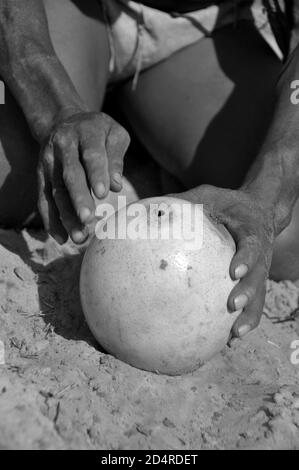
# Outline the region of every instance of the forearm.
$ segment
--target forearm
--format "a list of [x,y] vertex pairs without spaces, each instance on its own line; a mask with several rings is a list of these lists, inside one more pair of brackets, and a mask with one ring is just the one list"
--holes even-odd
[[35,139],[41,140],[49,132],[56,116],[69,109],[79,110],[86,109],[67,73],[55,54],[50,38],[45,10],[42,0],[0,0],[0,74],[22,108]]
[[292,90],[290,86],[293,81],[299,79],[299,46],[287,64],[277,86],[277,93],[275,107],[272,122],[263,145],[256,160],[252,166],[243,184],[243,188],[254,193],[266,207],[273,211],[276,230],[279,233],[288,223],[290,219],[293,207],[299,195],[299,106],[291,103],[291,94]]

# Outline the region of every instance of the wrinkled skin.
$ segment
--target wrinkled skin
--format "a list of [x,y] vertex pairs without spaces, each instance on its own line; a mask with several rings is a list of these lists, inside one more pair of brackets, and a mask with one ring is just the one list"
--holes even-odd
[[264,208],[254,195],[244,190],[231,190],[218,188],[211,186],[205,185],[179,195],[187,200],[203,204],[211,217],[216,223],[222,223],[232,235],[236,244],[236,252],[231,262],[230,273],[232,279],[241,281],[233,288],[228,300],[228,310],[233,311],[244,309],[232,328],[232,336],[240,338],[259,325],[262,314],[265,296],[266,281],[268,277],[272,257],[275,231],[273,214]]
[[93,220],[95,207],[91,193],[91,189],[99,200],[104,198],[110,190],[117,192],[122,189],[123,160],[130,141],[129,136],[125,129],[104,113],[89,113],[83,112],[74,114],[66,118],[59,120],[48,137],[43,141],[38,170],[39,184],[39,208],[46,230],[61,244],[65,242],[69,234],[75,243],[81,243],[85,241],[88,235],[86,225]]

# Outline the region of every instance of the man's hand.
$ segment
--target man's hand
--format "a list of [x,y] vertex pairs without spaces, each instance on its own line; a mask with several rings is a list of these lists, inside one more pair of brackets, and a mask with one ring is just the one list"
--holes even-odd
[[273,213],[267,209],[263,208],[263,201],[260,201],[249,192],[242,190],[234,190],[222,189],[211,186],[205,185],[180,195],[180,196],[195,203],[200,203],[215,222],[224,224],[234,238],[236,245],[236,252],[231,262],[230,273],[232,279],[241,281],[233,288],[228,300],[228,309],[232,311],[243,310],[233,326],[232,337],[241,337],[258,326],[263,311],[266,283],[271,263],[275,233]]
[[51,133],[42,145],[38,170],[39,186],[39,208],[46,230],[61,244],[65,243],[69,234],[75,243],[83,243],[88,235],[84,224],[91,222],[94,216],[94,201],[91,194],[91,189],[97,198],[104,198],[110,189],[118,193],[122,188],[123,159],[129,145],[130,139],[126,130],[108,116],[102,113],[91,113],[83,112],[74,114],[58,121]]

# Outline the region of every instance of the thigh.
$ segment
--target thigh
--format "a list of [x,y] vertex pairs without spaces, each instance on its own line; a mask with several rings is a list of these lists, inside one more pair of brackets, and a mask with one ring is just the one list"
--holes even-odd
[[[119,102],[138,136],[155,159],[169,172],[176,176],[186,188],[204,183],[233,188],[240,185],[262,142],[268,127],[272,112],[275,84],[282,65],[254,28],[248,24],[243,23],[238,29],[228,27],[216,32],[212,38],[205,39],[173,56],[168,60],[141,75],[136,92],[132,90],[130,81],[120,89]],[[291,223],[277,239],[275,245],[270,277],[278,281],[284,279],[299,280],[299,200],[294,209]]]
[[[102,104],[108,78],[109,58],[109,50],[106,29],[101,17],[101,13],[98,0],[91,0],[86,8],[84,0],[45,0],[46,8],[51,36],[56,52],[82,98],[89,106],[91,110],[98,111]],[[39,147],[32,137],[22,112],[7,88],[6,93],[6,104],[0,106],[0,226],[19,227],[29,224],[37,213],[36,207],[37,199],[37,181],[36,170],[38,158]]]
[[108,78],[108,74],[110,55],[108,38],[102,10],[99,0],[52,0],[43,0],[45,5],[51,38],[57,55],[61,61],[71,78],[79,93],[91,110],[97,111],[101,108]]
[[178,177],[185,187],[189,187],[204,183],[233,188],[239,185],[257,152],[268,126],[276,80],[282,65],[270,48],[264,41],[251,23],[242,21],[237,28],[229,26],[215,32],[211,38],[206,38],[174,55],[166,61],[141,74],[136,91],[133,91],[130,82],[123,86],[119,94],[120,104],[140,139],[155,159],[167,170]]

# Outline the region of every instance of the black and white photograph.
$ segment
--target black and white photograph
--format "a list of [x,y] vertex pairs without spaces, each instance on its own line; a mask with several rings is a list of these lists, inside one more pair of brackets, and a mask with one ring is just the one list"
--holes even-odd
[[118,465],[131,469],[140,465],[203,465],[203,451],[299,450],[299,0],[0,0],[0,451],[93,451],[97,466]]

